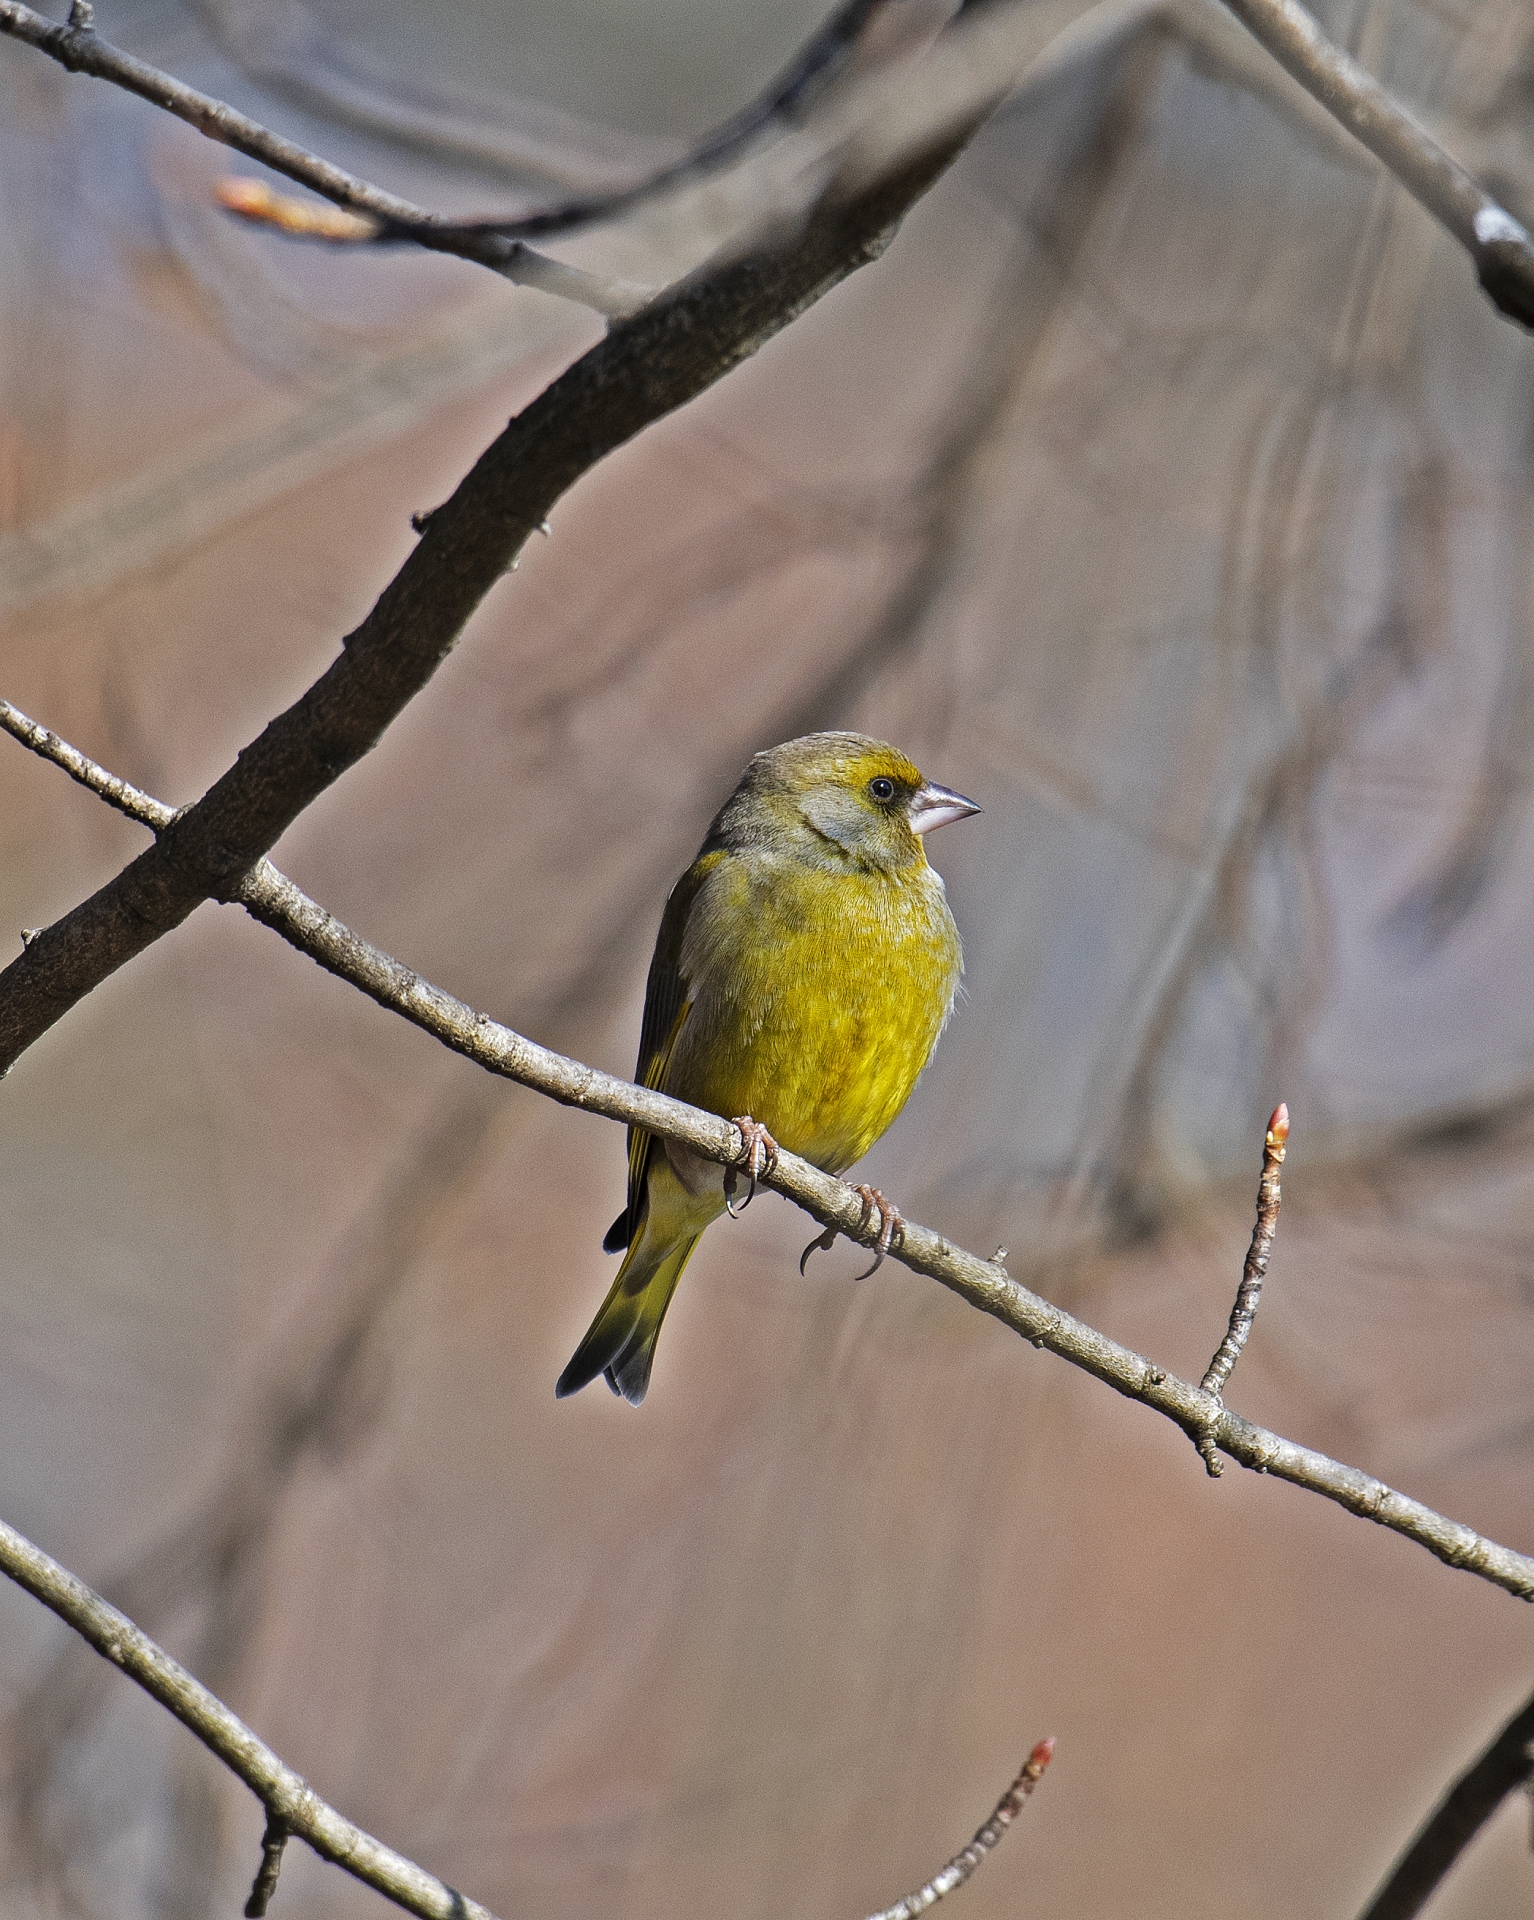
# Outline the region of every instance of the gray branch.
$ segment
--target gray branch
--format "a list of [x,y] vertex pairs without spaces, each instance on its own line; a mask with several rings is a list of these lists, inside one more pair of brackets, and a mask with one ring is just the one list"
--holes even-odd
[[278,1824],[321,1855],[423,1920],[495,1920],[488,1910],[463,1896],[353,1824],[322,1799],[250,1729],[229,1708],[123,1614],[23,1536],[0,1521],[0,1571],[29,1592],[189,1728],[260,1799],[268,1812],[268,1831]]
[[635,310],[654,290],[557,262],[499,231],[452,227],[412,203],[360,179],[272,131],[226,103],[202,93],[101,38],[75,11],[67,24],[56,23],[18,0],[0,0],[0,32],[33,46],[69,69],[111,82],[187,122],[205,136],[258,161],[337,204],[374,217],[380,236],[406,237],[427,248],[474,260],[516,283],[529,285],[592,308],[610,319]]
[[[1243,1466],[1290,1481],[1417,1542],[1452,1567],[1464,1569],[1526,1600],[1534,1600],[1534,1558],[1500,1545],[1355,1468],[1254,1425],[1226,1409],[1217,1396],[1175,1376],[1023,1287],[1000,1265],[954,1246],[934,1231],[907,1221],[903,1239],[890,1256],[944,1286],[1027,1339],[1172,1420],[1198,1445],[1204,1439]],[[732,1122],[546,1049],[444,992],[346,927],[263,858],[226,895],[327,969],[475,1063],[558,1101],[671,1139],[722,1165],[741,1161],[745,1142]],[[782,1150],[773,1171],[759,1178],[828,1228],[870,1246],[878,1237],[857,1189]],[[0,701],[0,727],[61,766],[80,782],[157,831],[171,810],[108,773],[9,704]]]
[[969,1844],[924,1885],[889,1908],[871,1916],[869,1920],[914,1920],[952,1891],[963,1885],[1000,1841],[1010,1824],[1017,1818],[1052,1760],[1055,1743],[1053,1736],[1038,1742],[1021,1770]]
[[1456,161],[1359,62],[1330,40],[1298,0],[1225,0],[1225,4],[1299,84],[1376,156],[1434,218],[1470,253],[1483,288],[1500,311],[1524,325],[1534,327],[1534,247],[1525,228]]

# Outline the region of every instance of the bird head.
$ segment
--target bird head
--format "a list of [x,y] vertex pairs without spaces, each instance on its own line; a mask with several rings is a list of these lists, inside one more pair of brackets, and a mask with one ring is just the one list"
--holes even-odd
[[909,759],[888,744],[855,733],[827,732],[792,740],[757,754],[718,818],[711,839],[719,844],[769,846],[822,864],[849,865],[892,871],[926,862],[922,836],[940,826],[979,812],[979,806],[950,789],[926,781]]

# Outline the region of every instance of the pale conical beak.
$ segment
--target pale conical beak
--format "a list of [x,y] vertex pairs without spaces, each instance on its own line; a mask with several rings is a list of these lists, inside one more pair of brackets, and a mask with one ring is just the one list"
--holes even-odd
[[928,782],[911,799],[908,818],[914,833],[923,835],[942,826],[982,812],[977,804],[953,790]]

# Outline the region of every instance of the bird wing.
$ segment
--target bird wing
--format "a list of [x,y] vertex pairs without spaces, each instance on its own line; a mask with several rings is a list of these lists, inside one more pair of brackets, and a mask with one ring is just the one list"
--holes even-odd
[[[717,848],[701,855],[673,889],[665,907],[648,978],[635,1079],[646,1088],[662,1089],[673,1050],[691,1009],[687,982],[681,969],[683,939],[692,902],[708,873],[724,855]],[[649,1161],[655,1137],[643,1128],[628,1129],[628,1169],[627,1208],[609,1230],[603,1244],[607,1251],[618,1251],[631,1243],[640,1221]]]

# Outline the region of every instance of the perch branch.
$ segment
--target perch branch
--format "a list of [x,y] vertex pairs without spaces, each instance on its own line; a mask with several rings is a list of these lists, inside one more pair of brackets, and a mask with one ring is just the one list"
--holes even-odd
[[[1201,1390],[1222,1403],[1223,1391],[1254,1324],[1274,1237],[1281,1200],[1280,1177],[1289,1130],[1287,1104],[1280,1103],[1268,1122],[1253,1234],[1226,1333],[1200,1382]],[[1199,1438],[1198,1447],[1211,1477],[1219,1477],[1223,1470],[1212,1441],[1207,1434]]]
[[1225,4],[1290,75],[1377,157],[1425,209],[1469,252],[1482,287],[1499,310],[1525,326],[1534,327],[1534,247],[1525,228],[1419,125],[1409,112],[1357,61],[1328,38],[1312,15],[1295,0],[1225,0]]
[[1017,1818],[1052,1760],[1055,1742],[1052,1736],[1037,1743],[1023,1767],[969,1845],[920,1888],[888,1908],[870,1916],[870,1920],[912,1920],[969,1879],[986,1855],[996,1847],[1009,1825]]
[[206,898],[235,898],[242,879],[299,814],[372,746],[452,650],[470,617],[565,491],[610,452],[714,383],[848,275],[883,253],[902,216],[959,152],[973,126],[926,147],[905,168],[855,196],[823,201],[788,244],[697,270],[606,335],[521,412],[478,460],[449,500],[421,521],[422,538],[326,672],[252,743],[210,790],[157,832],[156,843],[87,901],[38,934],[0,977],[0,1072],[99,982],[180,923]]
[[364,1832],[332,1808],[248,1728],[231,1710],[125,1616],[22,1535],[0,1521],[0,1571],[29,1592],[189,1728],[261,1801],[268,1812],[268,1846],[276,1826],[298,1837],[319,1854],[423,1920],[495,1920],[488,1910],[454,1891],[413,1862]]
[[1453,1784],[1363,1912],[1360,1920],[1412,1920],[1420,1911],[1463,1850],[1510,1792],[1534,1779],[1534,1697],[1529,1698],[1470,1767]]
[[[1015,1281],[1000,1264],[955,1247],[939,1234],[907,1220],[903,1241],[889,1256],[941,1284],[1027,1339],[1173,1421],[1196,1442],[1207,1432],[1218,1449],[1245,1467],[1289,1481],[1417,1542],[1452,1567],[1463,1569],[1526,1600],[1534,1598],[1534,1559],[1492,1541],[1364,1473],[1235,1416],[1215,1398],[1085,1324]],[[234,885],[227,896],[324,967],[475,1063],[569,1106],[600,1114],[681,1144],[722,1165],[741,1162],[746,1144],[732,1122],[546,1049],[451,996],[347,928],[263,859]],[[759,1179],[849,1239],[873,1246],[878,1233],[856,1188],[782,1150],[773,1168]],[[104,771],[7,704],[0,706],[0,726],[127,812],[142,803],[144,824],[152,827],[170,811]]]

